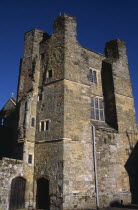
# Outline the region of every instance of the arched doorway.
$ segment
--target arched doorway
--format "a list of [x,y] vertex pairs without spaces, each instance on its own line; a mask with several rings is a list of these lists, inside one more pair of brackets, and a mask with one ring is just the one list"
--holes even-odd
[[49,180],[48,180],[44,178],[41,178],[37,180],[37,187],[36,202],[36,206],[38,209],[42,209],[49,210],[50,208],[50,203],[49,188]]
[[17,177],[13,179],[11,185],[10,201],[9,209],[13,209],[12,210],[20,208],[24,208],[25,206],[25,196],[26,180],[24,178],[20,177]]

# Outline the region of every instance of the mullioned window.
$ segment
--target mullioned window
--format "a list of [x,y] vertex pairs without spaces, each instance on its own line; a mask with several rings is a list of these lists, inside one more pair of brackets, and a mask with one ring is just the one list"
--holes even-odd
[[96,70],[89,69],[89,81],[93,83],[97,84],[97,74]]
[[49,120],[43,120],[41,121],[40,122],[40,126],[39,130],[42,131],[49,130]]
[[91,98],[91,116],[92,120],[104,121],[105,120],[104,115],[104,110],[103,99],[102,98],[92,97]]

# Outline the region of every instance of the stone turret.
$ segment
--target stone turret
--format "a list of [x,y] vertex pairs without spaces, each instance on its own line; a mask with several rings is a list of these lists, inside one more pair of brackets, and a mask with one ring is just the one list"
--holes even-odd
[[[128,62],[126,51],[126,46],[124,42],[118,39],[116,39],[106,43],[105,52],[105,54],[107,58],[104,62],[106,62],[104,64],[106,67],[103,71],[107,72],[107,79],[105,75],[103,76],[105,81],[103,85],[104,90],[105,88],[110,86],[110,91],[109,89],[104,91],[105,95],[109,98],[109,101],[107,101],[108,104],[110,100],[111,94],[109,97],[109,95],[112,91],[113,97],[115,99],[111,102],[114,108],[114,114],[116,111],[116,118],[118,126],[119,131],[128,129],[131,125],[136,123],[135,115],[134,102],[132,92]],[[106,82],[108,77],[110,77],[110,81]],[[107,113],[108,111],[110,109],[107,109]],[[114,106],[113,102],[114,100]]]

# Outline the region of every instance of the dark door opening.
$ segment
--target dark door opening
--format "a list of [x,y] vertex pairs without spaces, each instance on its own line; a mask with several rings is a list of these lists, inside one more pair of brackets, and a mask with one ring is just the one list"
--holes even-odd
[[50,203],[49,188],[49,182],[48,180],[44,178],[41,178],[37,180],[37,188],[36,201],[36,205],[38,209],[42,209],[49,210],[50,208]]
[[[129,157],[125,165],[125,168],[129,176],[130,188],[132,200],[131,201],[132,204],[138,204],[138,140],[136,144],[133,148],[131,144],[130,146],[131,150],[130,149],[131,153],[130,152]],[[131,138],[132,134],[131,133],[131,136],[127,135],[128,137],[129,142],[131,142],[130,136]]]
[[24,208],[25,206],[25,194],[26,180],[24,178],[20,177],[17,177],[13,179],[11,184],[11,188],[10,201],[9,209],[12,210],[20,208]]

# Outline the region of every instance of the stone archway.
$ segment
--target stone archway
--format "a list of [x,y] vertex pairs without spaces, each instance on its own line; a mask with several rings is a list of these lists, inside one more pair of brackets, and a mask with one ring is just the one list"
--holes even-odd
[[12,179],[11,188],[10,198],[10,202],[9,209],[12,210],[20,208],[24,208],[25,206],[25,196],[26,180],[24,178],[20,177],[15,177],[17,178]]
[[44,178],[39,178],[37,181],[37,186],[36,201],[36,206],[38,209],[42,209],[49,210],[50,208],[50,203],[49,188],[49,180],[48,180]]

